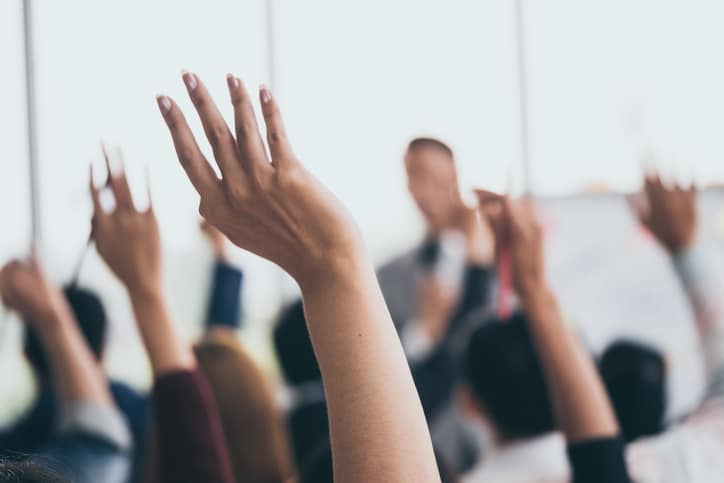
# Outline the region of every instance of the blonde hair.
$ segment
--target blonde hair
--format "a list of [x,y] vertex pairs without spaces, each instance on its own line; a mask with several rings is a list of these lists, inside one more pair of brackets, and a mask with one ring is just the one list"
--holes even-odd
[[288,480],[294,473],[286,424],[282,414],[275,402],[272,391],[259,368],[243,348],[231,330],[219,328],[213,330],[194,347],[199,367],[206,377],[211,387],[220,417],[236,481],[248,483],[280,483]]

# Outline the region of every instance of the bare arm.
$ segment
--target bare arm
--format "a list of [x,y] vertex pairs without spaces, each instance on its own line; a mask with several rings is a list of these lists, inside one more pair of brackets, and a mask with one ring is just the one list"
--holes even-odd
[[29,262],[14,261],[5,266],[0,273],[0,291],[5,304],[19,313],[37,334],[49,359],[54,383],[61,405],[66,406],[78,403],[91,403],[106,407],[113,407],[113,402],[107,386],[104,374],[81,335],[71,310],[61,291],[50,283],[37,262],[33,260]]
[[250,98],[240,80],[230,75],[227,80],[235,115],[236,135],[232,134],[198,77],[187,72],[184,80],[211,144],[222,179],[218,178],[200,151],[178,106],[167,96],[158,97],[159,108],[169,128],[181,163],[201,197],[200,210],[205,219],[217,227],[235,244],[276,263],[293,276],[301,287],[311,338],[321,367],[328,403],[336,479],[347,482],[396,481],[434,482],[439,480],[431,443],[422,409],[398,339],[356,227],[336,199],[308,173],[294,155],[288,142],[277,104],[268,89],[260,89],[260,99],[266,124],[270,160],[258,129]]
[[575,443],[596,438],[616,436],[619,428],[605,390],[591,359],[584,351],[576,336],[564,322],[555,297],[546,280],[544,262],[542,233],[530,202],[492,196],[488,193],[479,192],[481,205],[496,227],[499,236],[509,240],[513,263],[513,282],[531,323],[533,341],[539,355],[551,396],[557,421],[568,442]]
[[134,207],[125,174],[121,173],[109,178],[116,204],[115,210],[107,214],[100,205],[98,189],[94,186],[92,176],[90,186],[94,207],[93,230],[99,254],[127,289],[141,336],[149,356],[154,374],[153,400],[159,440],[161,482],[193,482],[228,483],[234,480],[224,441],[219,416],[206,381],[198,370],[191,348],[177,333],[173,325],[163,293],[159,228],[152,208],[142,212]]
[[715,389],[714,383],[721,380],[724,367],[724,305],[721,300],[722,290],[722,283],[714,255],[697,238],[698,219],[696,205],[696,192],[694,188],[684,189],[679,186],[665,187],[658,175],[654,174],[646,177],[644,185],[643,198],[639,198],[633,206],[641,222],[656,238],[660,244],[670,255],[679,278],[691,305],[704,351],[708,383],[716,391],[709,396],[720,396],[723,389],[720,381]]

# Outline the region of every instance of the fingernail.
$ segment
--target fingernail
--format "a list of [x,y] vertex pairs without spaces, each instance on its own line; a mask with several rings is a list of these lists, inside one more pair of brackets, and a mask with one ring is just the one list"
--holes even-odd
[[184,72],[182,76],[185,84],[186,84],[187,88],[189,91],[193,91],[197,88],[198,84],[198,80],[195,74],[194,74],[190,72]]
[[228,75],[227,73],[227,82],[230,89],[235,89],[239,87],[239,79],[229,73]]
[[163,115],[167,114],[170,111],[171,107],[171,103],[170,99],[166,96],[162,95],[158,95],[156,99],[160,110]]
[[262,103],[266,104],[270,102],[272,98],[272,94],[270,90],[267,86],[262,84],[259,88],[260,96]]

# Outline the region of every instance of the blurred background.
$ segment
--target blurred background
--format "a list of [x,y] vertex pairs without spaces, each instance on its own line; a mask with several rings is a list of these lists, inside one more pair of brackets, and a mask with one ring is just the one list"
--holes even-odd
[[[724,3],[711,1],[657,0],[586,2],[571,0],[522,1],[522,18],[513,0],[357,1],[305,0],[186,1],[34,0],[32,16],[36,109],[40,251],[55,281],[68,282],[88,237],[91,206],[87,191],[89,162],[101,167],[100,141],[121,147],[138,204],[144,204],[147,168],[163,237],[167,287],[176,320],[190,338],[199,332],[210,281],[211,253],[198,228],[198,198],[179,166],[154,98],[157,93],[172,95],[184,109],[199,139],[204,139],[180,78],[182,68],[194,71],[205,81],[227,119],[231,116],[224,74],[236,73],[252,88],[261,83],[270,84],[281,103],[295,150],[308,168],[339,196],[359,222],[375,261],[380,264],[421,239],[423,226],[407,190],[402,155],[409,139],[421,135],[440,137],[455,149],[464,193],[474,186],[506,190],[510,172],[514,189],[521,192],[524,180],[539,199],[547,233],[551,275],[565,311],[595,351],[617,334],[638,335],[665,347],[672,367],[672,416],[688,408],[702,390],[699,362],[677,357],[696,345],[684,300],[663,254],[635,223],[622,195],[640,188],[643,159],[654,159],[666,175],[708,187],[701,203],[705,234],[721,248],[724,237],[723,195],[716,186],[724,177],[724,67],[719,50],[724,43]],[[22,0],[0,0],[0,218],[3,222],[0,262],[27,254],[31,236],[31,217]],[[107,371],[137,387],[145,387],[150,380],[124,292],[92,251],[83,264],[79,282],[101,292],[112,323]],[[273,266],[245,253],[233,254],[245,273],[243,336],[251,350],[270,371],[274,370],[267,334],[280,306],[295,296],[293,284]],[[0,326],[0,421],[17,413],[34,390],[19,354],[20,324],[3,314]],[[523,67],[529,164],[526,179],[521,146],[521,59]],[[516,38],[524,38],[522,59]]]

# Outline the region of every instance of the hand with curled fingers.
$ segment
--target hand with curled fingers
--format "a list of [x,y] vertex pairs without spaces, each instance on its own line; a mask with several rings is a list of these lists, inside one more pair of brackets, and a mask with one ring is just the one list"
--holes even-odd
[[323,272],[344,270],[363,253],[361,239],[356,226],[336,198],[307,171],[293,153],[284,128],[279,108],[269,89],[261,86],[259,95],[266,128],[269,157],[258,128],[250,97],[240,79],[227,75],[227,83],[234,110],[235,134],[231,132],[205,87],[194,73],[184,73],[183,78],[190,97],[200,118],[221,174],[220,180],[201,152],[178,105],[167,96],[157,97],[160,110],[169,128],[179,160],[200,196],[200,214],[238,246],[276,263],[301,283]]
[[536,217],[533,205],[529,198],[515,199],[482,190],[476,190],[482,215],[487,219],[495,233],[496,245],[507,243],[511,250],[513,284],[517,293],[523,297],[528,291],[545,285],[545,260],[543,246],[543,235],[541,226]]
[[124,170],[115,174],[111,173],[107,155],[106,157],[109,173],[109,184],[115,200],[115,208],[109,212],[104,211],[100,201],[100,190],[94,185],[92,165],[90,177],[90,189],[94,207],[93,220],[93,235],[99,255],[130,292],[140,292],[158,291],[162,283],[161,249],[159,229],[149,198],[149,207],[144,211],[136,210]]
[[672,255],[677,255],[695,242],[697,229],[696,192],[695,187],[684,188],[678,185],[669,188],[665,186],[658,174],[652,174],[645,177],[643,193],[644,198],[631,198],[631,205],[640,221]]
[[29,261],[14,260],[5,265],[0,272],[0,293],[3,302],[9,309],[17,311],[26,322],[39,330],[46,324],[58,322],[70,310],[61,291],[49,281],[34,255]]

